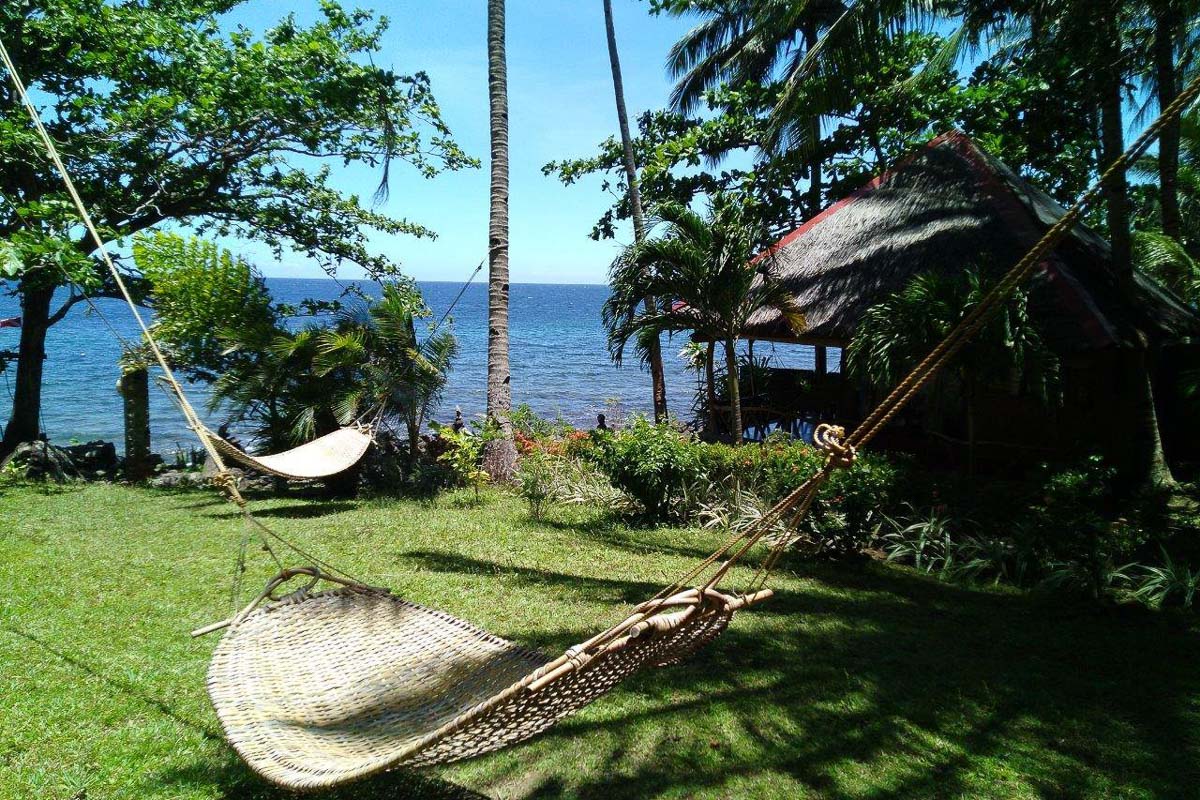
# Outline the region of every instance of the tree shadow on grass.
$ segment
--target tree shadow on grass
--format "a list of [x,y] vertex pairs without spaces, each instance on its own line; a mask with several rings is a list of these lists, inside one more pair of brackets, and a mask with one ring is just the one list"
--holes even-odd
[[697,560],[710,556],[711,551],[701,546],[692,547],[682,546],[671,539],[672,529],[656,524],[636,525],[614,514],[594,516],[586,521],[556,520],[549,516],[544,517],[540,522],[550,528],[594,541],[604,545],[641,555],[656,554],[674,555]]
[[214,740],[222,738],[218,732],[201,722],[182,715],[174,707],[164,700],[149,695],[138,686],[130,682],[117,678],[106,672],[99,671],[77,657],[35,635],[7,626],[0,626],[0,630],[18,638],[36,647],[45,654],[56,659],[124,696],[132,698],[142,705],[151,709],[198,733],[205,739]]
[[[350,501],[331,501],[268,507],[253,507],[252,512],[255,517],[266,519],[316,519],[352,511],[358,508],[358,504]],[[224,506],[229,510],[215,511],[202,515],[214,519],[229,519],[241,517],[241,511],[235,508],[230,508],[226,502]]]
[[333,789],[310,792],[302,794],[271,784],[253,773],[231,753],[218,767],[206,760],[183,768],[169,770],[147,776],[147,790],[168,786],[194,790],[218,786],[222,800],[294,800],[300,796],[309,800],[433,800],[487,800],[487,797],[468,788],[434,776],[401,769],[352,782]]
[[637,603],[649,598],[662,588],[660,583],[588,576],[509,565],[450,553],[434,551],[407,551],[396,555],[396,559],[414,562],[422,569],[435,572],[474,575],[492,575],[503,576],[526,586],[550,587],[573,594],[585,599],[604,602]]
[[[689,664],[637,676],[622,687],[621,713],[587,714],[560,724],[514,758],[495,760],[483,770],[490,782],[510,783],[533,771],[544,777],[532,797],[653,797],[667,793],[680,795],[751,796],[746,786],[767,787],[787,779],[825,797],[921,798],[1029,795],[1077,798],[1119,795],[1188,797],[1200,780],[1197,744],[1200,638],[1152,615],[1116,615],[1033,602],[1027,597],[974,591],[871,565],[814,568],[812,576],[824,584],[814,592],[786,592],[737,618],[724,636]],[[584,774],[559,760],[576,736],[600,752]],[[579,633],[562,631],[546,638],[571,639]]]

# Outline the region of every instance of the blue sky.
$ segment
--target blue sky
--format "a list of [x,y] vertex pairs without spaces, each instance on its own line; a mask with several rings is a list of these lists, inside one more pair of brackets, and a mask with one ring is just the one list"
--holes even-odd
[[[610,201],[596,179],[566,186],[540,172],[547,161],[592,153],[603,138],[616,133],[616,118],[600,0],[511,0],[507,3],[511,181],[511,270],[513,282],[603,283],[618,244],[593,241],[586,235]],[[392,172],[391,197],[379,210],[429,226],[439,234],[435,241],[378,235],[373,241],[379,251],[400,262],[407,273],[420,280],[463,281],[485,255],[487,242],[488,186],[488,118],[484,0],[439,0],[435,2],[376,2],[358,4],[388,17],[392,23],[376,63],[406,73],[424,69],[459,144],[483,162],[483,168],[424,180],[402,165]],[[689,21],[648,16],[645,0],[614,0],[614,10],[630,115],[666,104],[671,85],[663,67],[668,47],[689,27]],[[228,17],[230,22],[263,31],[291,7],[302,22],[317,17],[316,0],[288,4],[251,0]],[[269,276],[318,277],[323,273],[298,255],[276,264],[263,248],[238,244]],[[378,181],[378,172],[335,165],[335,185],[369,199]],[[349,267],[341,274],[352,278],[359,273]],[[626,228],[617,241],[632,237]]]

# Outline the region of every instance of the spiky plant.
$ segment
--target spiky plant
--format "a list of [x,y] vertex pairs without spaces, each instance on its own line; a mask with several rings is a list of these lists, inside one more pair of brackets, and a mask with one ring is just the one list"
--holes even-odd
[[[689,332],[699,339],[724,343],[732,414],[733,443],[740,443],[742,428],[736,346],[751,315],[763,309],[776,309],[793,329],[800,331],[805,324],[793,294],[776,279],[771,257],[755,259],[765,235],[751,213],[724,198],[716,198],[705,216],[678,204],[664,204],[655,209],[651,219],[656,234],[625,248],[610,268],[611,294],[602,308],[602,317],[607,330],[611,355],[619,364],[629,344],[648,334]],[[658,306],[648,310],[641,304],[645,295],[660,298]]]

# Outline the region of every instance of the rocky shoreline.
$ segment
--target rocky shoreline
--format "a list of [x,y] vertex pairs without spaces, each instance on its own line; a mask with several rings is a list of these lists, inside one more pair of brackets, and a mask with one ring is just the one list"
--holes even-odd
[[[77,481],[119,483],[127,482],[124,457],[120,456],[114,443],[101,440],[81,444],[58,446],[40,440],[20,444],[0,465],[0,473],[32,481],[51,481],[57,483],[65,483]],[[152,474],[144,480],[145,484],[154,488],[169,489],[202,487],[208,486],[215,471],[209,463],[200,464],[168,465],[160,454],[151,454],[149,464]],[[230,470],[244,488],[271,489],[274,483],[272,478],[234,468]]]

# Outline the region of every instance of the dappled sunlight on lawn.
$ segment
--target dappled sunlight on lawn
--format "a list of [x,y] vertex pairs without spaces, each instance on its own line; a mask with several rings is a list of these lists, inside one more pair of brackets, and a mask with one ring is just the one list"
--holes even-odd
[[[1130,610],[1081,607],[939,583],[884,564],[792,564],[775,581],[776,598],[738,616],[722,638],[686,665],[639,674],[610,695],[528,744],[418,775],[402,771],[320,797],[444,798],[501,797],[1143,797],[1188,796],[1200,778],[1197,755],[1200,637],[1176,616]],[[85,788],[89,798],[269,798],[289,796],[253,777],[224,743],[202,687],[213,638],[190,641],[186,630],[227,614],[231,559],[241,530],[201,493],[168,494],[92,485],[51,495],[20,488],[0,495],[0,514],[22,520],[17,532],[0,537],[0,577],[8,588],[0,603],[0,655],[6,724],[0,733],[0,796],[70,796]],[[680,572],[719,537],[708,532],[628,527],[597,511],[555,508],[546,522],[533,523],[517,500],[490,494],[480,508],[395,502],[321,504],[295,497],[265,502],[263,515],[288,535],[352,572],[550,654],[593,634]],[[255,561],[248,588],[269,568]]]

